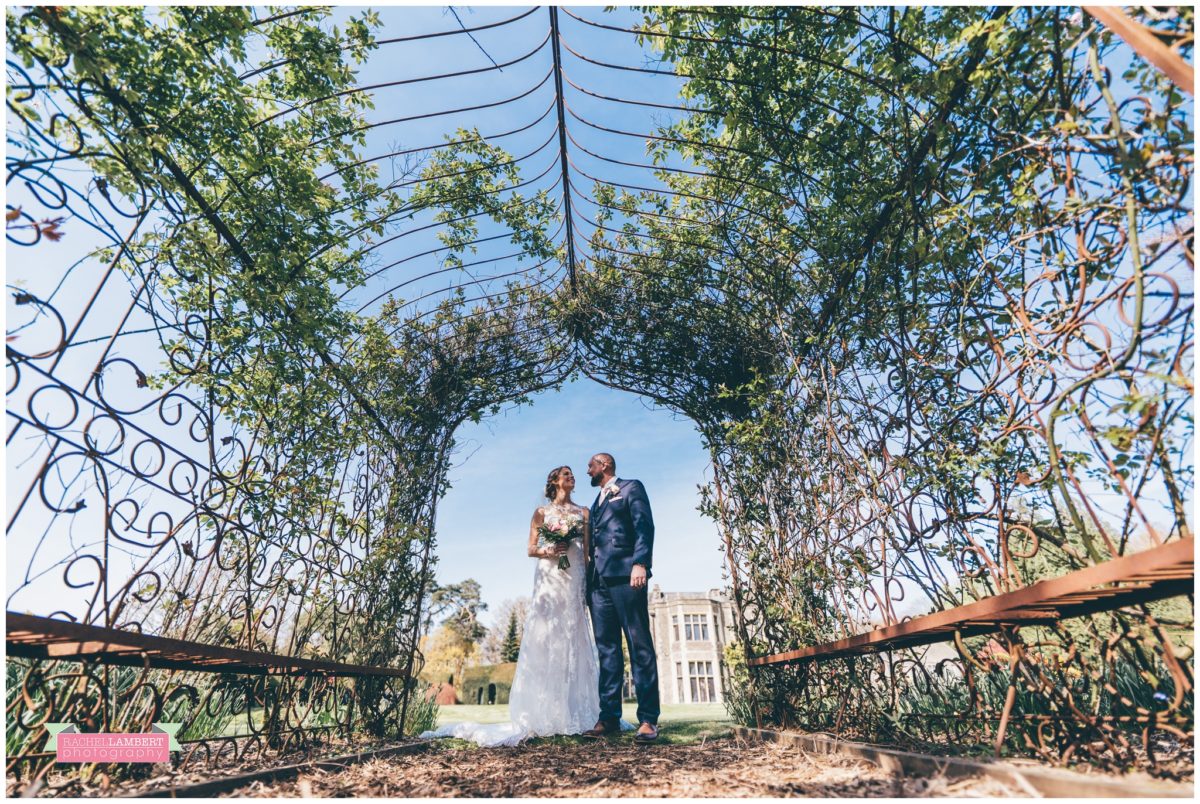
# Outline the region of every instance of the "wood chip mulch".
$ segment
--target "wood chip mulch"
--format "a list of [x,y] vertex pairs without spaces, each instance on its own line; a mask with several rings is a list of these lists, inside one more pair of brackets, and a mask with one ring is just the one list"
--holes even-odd
[[501,797],[913,797],[921,796],[990,797],[1028,796],[1028,792],[1011,789],[993,780],[956,780],[895,777],[867,762],[837,755],[810,756],[795,747],[772,744],[739,744],[730,736],[692,744],[643,746],[600,741],[575,745],[548,744],[489,749],[436,747],[430,751],[363,762],[341,771],[312,770],[286,782],[254,783],[225,795],[236,797]]

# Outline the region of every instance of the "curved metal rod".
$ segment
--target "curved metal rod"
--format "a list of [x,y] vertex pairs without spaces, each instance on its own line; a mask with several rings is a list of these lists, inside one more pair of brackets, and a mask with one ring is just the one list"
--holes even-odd
[[[854,21],[859,27],[877,34],[885,38],[888,42],[897,44],[923,59],[935,68],[939,63],[910,43],[888,32],[864,22],[861,14],[856,14]],[[838,21],[843,21],[847,18],[845,14],[833,13],[820,6],[800,6],[805,11],[823,15]],[[684,7],[673,8],[673,12],[695,16],[714,16],[713,12],[696,7]],[[744,19],[760,22],[779,22],[779,18],[761,16],[743,13],[738,16]]]
[[[568,131],[566,136],[578,149],[589,156],[607,163],[647,170],[653,173],[659,171],[676,174],[693,176],[720,181],[728,181],[737,183],[741,187],[749,186],[773,196],[788,204],[793,204],[794,200],[773,189],[746,179],[723,175],[716,173],[659,165],[631,162],[604,156],[593,151],[581,145]],[[809,175],[805,174],[805,178],[814,178]]]
[[[374,41],[375,46],[425,40],[449,36],[469,34],[514,23],[537,11],[539,7],[535,6],[516,16],[501,21],[468,28],[451,29],[430,33]],[[239,79],[243,81],[257,75],[297,61],[294,57],[277,61],[240,75]],[[305,12],[302,10],[275,16],[272,20]],[[341,50],[346,51],[357,45],[343,45]]]
[[[305,146],[307,148],[316,147],[331,140],[364,131],[413,121],[501,107],[521,100],[531,95],[544,86],[553,74],[553,69],[547,71],[546,75],[531,88],[519,94],[497,101],[433,112],[369,123],[332,134]],[[352,165],[359,165],[371,160],[362,160]],[[346,168],[343,168],[320,178],[325,178]],[[527,126],[517,130],[524,130]]]
[[[702,77],[691,74],[614,64],[600,61],[583,55],[575,51],[563,41],[562,47],[581,60],[594,65],[610,69],[684,79],[701,79]],[[812,102],[828,111],[854,123],[871,134],[873,138],[888,147],[888,141],[870,125],[861,120],[855,115],[846,112],[813,96],[804,96],[786,92],[787,96],[797,99]],[[711,77],[707,79],[735,86],[771,91],[779,91],[778,88],[767,87],[749,82],[733,79],[717,77]]]
[[758,51],[763,51],[813,62],[845,73],[872,86],[900,103],[908,110],[915,114],[922,123],[928,123],[920,111],[909,104],[907,98],[895,92],[887,84],[841,64],[827,61],[811,54],[765,44],[753,44],[740,40],[723,39],[625,28],[603,24],[589,20],[575,14],[564,8],[563,12],[574,19],[593,27],[654,38],[666,38],[720,45],[726,45]]
[[[528,254],[524,250],[497,257],[491,257],[471,262],[448,266],[408,279],[403,282],[384,291],[359,307],[355,312],[360,315],[366,308],[398,290],[415,282],[448,272],[464,270],[471,267],[499,262],[510,259],[520,259]],[[488,239],[495,239],[503,237],[512,238],[516,233],[509,231]],[[551,260],[546,259],[536,265],[527,267],[523,270],[530,270],[539,268]],[[559,228],[549,239],[556,237],[562,230],[564,224],[560,223]],[[417,255],[400,261],[396,264],[402,263],[421,255]],[[414,303],[421,299],[416,299],[408,303]],[[456,284],[455,287],[462,287],[462,284]],[[442,289],[437,292],[446,292]]]
[[496,71],[502,71],[504,67],[509,67],[527,60],[541,51],[550,40],[549,30],[542,42],[532,50],[512,60],[492,66],[432,75],[409,79],[404,79],[356,87],[311,100],[294,107],[290,107],[255,123],[252,129],[271,122],[288,114],[298,112],[313,105],[329,100],[363,92],[370,92],[380,89],[481,74]]
[[[652,217],[675,222],[691,224],[700,227],[707,227],[712,225],[712,221],[703,221],[698,219],[639,209],[628,210],[608,204],[603,204],[583,194],[573,187],[573,193],[581,199],[597,207],[608,209],[624,214],[631,212],[639,217]],[[736,229],[738,236],[747,239],[755,246],[772,252],[782,257],[784,253],[775,247],[751,234],[746,229]],[[795,254],[785,260],[786,264],[791,268],[799,271],[811,280],[811,274],[805,273],[806,269],[798,263],[799,255]],[[749,216],[745,215],[723,225],[730,229],[734,229],[736,224]],[[590,219],[584,218],[590,223],[594,223]]]
[[[750,216],[774,223],[765,213],[732,202],[727,199],[721,199],[690,192],[668,189],[648,187],[601,179],[593,176],[579,168],[572,159],[571,164],[574,169],[585,177],[595,182],[631,190],[690,198],[731,207]],[[780,227],[789,234],[795,237],[807,247],[815,251],[813,244],[799,231],[786,224]]]
[[[576,83],[564,74],[564,81],[577,91],[595,98],[620,104],[641,106],[708,115],[718,117],[725,117],[722,113],[707,109],[673,105],[609,96],[594,92]],[[768,162],[817,180],[812,174],[804,174],[799,167],[759,152],[711,143],[680,139],[667,140],[697,146],[703,149],[738,153]],[[808,141],[814,141],[814,137],[757,117],[754,124],[770,128],[776,131]],[[610,129],[588,122],[591,127],[610,132],[649,138],[655,135],[643,135]],[[845,163],[865,179],[870,177],[868,173],[854,163]]]
[[[410,206],[406,206],[365,222],[356,228],[346,233],[346,238],[355,237],[371,229],[374,225],[385,224],[394,218],[414,212],[417,208]],[[480,194],[481,197],[510,191],[534,184],[546,175],[553,167],[558,158],[556,153],[555,160],[548,167],[532,179],[512,185]],[[315,259],[327,251],[332,249],[335,245],[329,245],[311,254],[299,268]],[[439,199],[428,206],[431,206],[473,196],[461,196]],[[438,178],[462,175],[472,171],[459,171],[447,174]]]
[[[407,229],[399,233],[383,239],[357,251],[341,263],[339,267],[344,267],[352,261],[405,237],[452,223],[456,223],[470,219],[493,214],[495,209],[489,208],[481,211],[439,221],[435,220],[431,223]],[[551,193],[558,185],[560,178],[540,192]],[[524,206],[532,203],[536,200],[536,196],[520,201],[518,206]],[[371,279],[377,272],[373,272],[365,278]],[[352,286],[351,290],[356,286]]]
[[[439,311],[434,309],[402,322],[396,327],[389,331],[389,334],[394,334],[402,327],[417,322],[422,321],[432,315],[436,315]],[[481,301],[511,297],[511,292],[506,292],[502,294],[488,294],[462,300],[461,304],[469,304]],[[466,320],[483,315],[491,314],[492,310],[485,309],[462,316],[458,316],[452,320],[459,321]],[[554,274],[548,274],[545,278],[530,285],[521,286],[524,290],[540,287],[553,279]],[[519,305],[520,303],[508,305],[498,309],[506,310]]]
[[[414,185],[435,181],[442,179],[470,175],[484,171],[522,163],[536,155],[550,144],[557,134],[557,129],[540,146],[518,157],[514,157],[502,162],[479,162],[470,167],[461,170],[400,181],[394,181],[382,187],[379,192],[359,197],[354,201],[375,200],[397,190]],[[335,216],[346,211],[350,207],[346,206],[330,212],[330,216]]]
[[[346,295],[354,290],[365,286],[367,282],[393,268],[419,258],[428,256],[454,248],[472,248],[476,245],[504,238],[512,238],[515,233],[512,229],[497,234],[468,241],[458,246],[444,245],[401,258],[379,268],[366,275],[360,283],[349,287],[338,297],[344,299]],[[562,224],[560,223],[559,229],[547,239],[553,239],[561,232]],[[463,220],[487,213],[478,213],[471,216],[464,216],[458,219]],[[434,225],[439,225],[436,221]]]
[[[468,139],[445,141],[431,145],[411,148],[391,152],[350,163],[342,168],[320,178],[324,180],[347,169],[394,157],[434,151],[441,149],[453,147],[475,141],[473,138]],[[551,103],[543,113],[531,123],[498,134],[480,135],[480,139],[488,142],[517,134],[533,128],[543,121],[555,108],[557,102],[552,100]]]

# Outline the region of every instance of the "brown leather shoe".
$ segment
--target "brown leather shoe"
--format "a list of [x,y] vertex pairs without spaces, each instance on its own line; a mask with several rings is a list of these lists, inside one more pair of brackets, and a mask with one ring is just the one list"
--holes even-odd
[[620,730],[620,724],[618,720],[606,720],[600,719],[595,726],[588,730],[582,732],[582,736],[594,738],[599,738],[609,734],[615,733]]
[[652,724],[647,722],[642,722],[635,733],[633,739],[635,743],[642,744],[649,744],[655,742],[659,736],[659,732],[656,724]]

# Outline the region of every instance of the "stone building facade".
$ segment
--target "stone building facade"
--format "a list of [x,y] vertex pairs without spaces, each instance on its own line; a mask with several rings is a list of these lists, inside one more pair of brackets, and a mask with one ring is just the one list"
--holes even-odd
[[[649,614],[658,662],[660,697],[662,704],[723,703],[727,677],[723,654],[724,646],[734,638],[735,628],[732,604],[722,591],[665,593],[656,584],[648,595]],[[466,668],[461,679],[455,679],[444,685],[457,693],[457,703],[478,705],[507,704],[516,668],[515,662]],[[624,697],[632,701],[635,696],[626,656],[627,666]]]
[[[663,704],[701,703],[723,703],[727,674],[723,657],[724,646],[735,636],[732,603],[722,591],[665,593],[656,584],[649,594],[649,613],[658,663],[660,699]],[[634,698],[632,680],[627,673],[625,694],[627,698]]]

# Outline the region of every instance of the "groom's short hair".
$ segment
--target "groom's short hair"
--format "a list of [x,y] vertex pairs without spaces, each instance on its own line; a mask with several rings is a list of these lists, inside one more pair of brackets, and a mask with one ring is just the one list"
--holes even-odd
[[616,467],[615,460],[611,454],[603,452],[597,453],[595,457],[604,461],[609,467],[615,475]]

